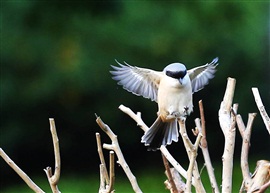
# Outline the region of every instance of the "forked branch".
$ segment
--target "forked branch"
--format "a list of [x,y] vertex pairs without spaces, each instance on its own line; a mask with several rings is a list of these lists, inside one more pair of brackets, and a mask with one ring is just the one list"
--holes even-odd
[[[148,130],[149,129],[147,125],[144,122],[141,117],[141,113],[139,112],[136,114],[129,108],[123,105],[120,105],[119,108],[120,110],[130,116],[144,132]],[[165,146],[161,146],[160,149],[160,150],[162,153],[171,164],[181,175],[182,176],[186,179],[187,177],[187,172],[173,157]],[[192,182],[194,182],[193,180]]]
[[212,189],[214,193],[218,193],[220,192],[218,186],[214,172],[214,168],[213,168],[209,153],[207,140],[206,133],[206,129],[204,111],[203,104],[202,100],[199,101],[200,117],[202,119],[195,119],[196,128],[199,130],[193,133],[197,134],[196,135],[201,132],[203,136],[200,142],[200,147],[202,151],[205,162],[205,164],[208,174]]
[[60,193],[60,192],[57,185],[59,181],[60,177],[60,170],[61,166],[60,157],[59,140],[57,134],[54,119],[52,118],[49,119],[50,125],[50,129],[52,136],[53,144],[54,148],[55,162],[55,170],[53,175],[51,167],[48,167],[45,169],[44,170],[46,174],[51,188],[53,192],[54,193]]
[[137,193],[142,193],[141,189],[139,187],[135,176],[134,176],[125,160],[119,145],[117,137],[110,128],[110,127],[103,122],[100,117],[97,117],[96,121],[99,126],[110,138],[112,142],[111,144],[103,144],[103,148],[114,151],[116,154],[118,158],[118,161],[117,161],[121,166],[126,174],[132,186],[133,190]]
[[[219,122],[225,138],[224,150],[222,158],[223,163],[222,174],[222,192],[231,192],[232,188],[232,182],[233,164],[233,160],[235,141],[235,134],[236,136],[235,125],[236,121],[235,120],[235,115],[234,115],[237,109],[237,107],[236,106],[232,107],[235,88],[236,80],[232,78],[228,78],[227,83],[227,85],[223,100],[221,103],[219,111]],[[233,112],[230,111],[233,110]]]

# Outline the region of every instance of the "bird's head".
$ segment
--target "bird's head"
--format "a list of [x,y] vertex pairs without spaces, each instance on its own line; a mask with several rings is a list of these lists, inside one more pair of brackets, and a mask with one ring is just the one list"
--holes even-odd
[[180,84],[182,85],[184,82],[183,83],[184,79],[185,75],[186,77],[187,71],[187,70],[184,64],[178,63],[173,63],[169,65],[164,68],[163,72],[168,76],[175,79],[179,80]]

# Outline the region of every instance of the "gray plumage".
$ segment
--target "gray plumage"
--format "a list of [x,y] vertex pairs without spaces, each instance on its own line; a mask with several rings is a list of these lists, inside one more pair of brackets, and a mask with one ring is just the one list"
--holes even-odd
[[158,117],[148,131],[147,130],[142,138],[142,142],[151,149],[154,150],[158,149],[162,145],[167,145],[172,143],[172,141],[178,142],[178,128],[177,119],[181,117],[185,117],[191,113],[193,109],[192,98],[192,94],[202,89],[206,85],[208,84],[209,80],[213,78],[216,71],[216,67],[218,64],[218,58],[215,58],[211,63],[207,64],[187,70],[184,64],[178,63],[173,63],[167,66],[161,71],[156,71],[149,69],[132,66],[126,63],[122,64],[116,61],[120,67],[112,66],[114,70],[109,72],[113,75],[113,79],[117,81],[119,85],[122,85],[124,89],[136,95],[142,96],[158,103],[159,110],[158,113]]

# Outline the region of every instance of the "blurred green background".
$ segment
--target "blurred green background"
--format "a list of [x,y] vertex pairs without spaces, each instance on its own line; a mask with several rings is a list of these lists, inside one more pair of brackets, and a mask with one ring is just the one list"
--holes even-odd
[[[13,160],[35,181],[50,189],[43,168],[54,165],[53,147],[49,127],[49,117],[55,119],[61,149],[62,171],[59,187],[62,192],[97,192],[99,185],[99,160],[96,148],[95,133],[100,131],[103,142],[110,143],[108,138],[95,123],[95,112],[116,132],[127,162],[141,185],[144,192],[165,192],[163,183],[165,179],[162,160],[159,152],[147,152],[140,140],[143,133],[129,117],[118,110],[118,105],[123,104],[131,108],[136,112],[140,111],[145,122],[150,126],[156,118],[157,105],[149,100],[135,96],[125,91],[112,80],[109,71],[110,65],[116,65],[115,59],[137,66],[160,70],[172,62],[180,62],[191,68],[209,62],[218,55],[220,64],[215,78],[201,91],[194,95],[194,113],[188,118],[187,127],[189,131],[194,127],[194,119],[199,116],[198,101],[203,100],[206,114],[208,143],[212,160],[217,172],[218,181],[221,185],[221,157],[223,152],[224,138],[218,122],[218,110],[225,91],[227,77],[234,77],[237,81],[234,102],[239,104],[239,112],[246,123],[248,113],[258,112],[250,87],[258,87],[266,109],[270,114],[270,82],[269,35],[270,31],[269,18],[269,1],[243,1],[239,2],[213,1],[79,1],[9,1],[1,0],[1,7],[1,128],[1,140],[0,145]],[[253,126],[250,154],[251,172],[253,170],[258,159],[270,159],[270,139],[259,113]],[[2,159],[0,159],[1,188],[0,192],[32,192]],[[241,176],[239,162],[241,146],[241,138],[237,130],[235,157],[234,187],[237,192],[241,182]],[[188,162],[184,147],[180,141],[167,147],[180,163],[187,167]],[[116,167],[116,191],[121,192],[133,192],[121,168]],[[203,166],[202,156],[199,151],[198,159],[199,167]],[[106,158],[108,158],[108,152],[104,151]],[[210,192],[209,183],[206,189]],[[195,139],[191,134],[191,140]]]

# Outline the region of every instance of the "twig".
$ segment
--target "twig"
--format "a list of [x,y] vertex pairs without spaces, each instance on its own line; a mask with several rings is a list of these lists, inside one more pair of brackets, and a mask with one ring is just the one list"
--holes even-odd
[[237,115],[236,121],[237,121],[238,128],[241,134],[242,131],[242,142],[241,159],[241,167],[244,183],[244,188],[248,190],[251,184],[251,179],[248,161],[248,157],[250,144],[251,132],[254,119],[256,115],[256,113],[250,113],[249,116],[247,126],[246,128],[242,127],[244,126],[243,121],[240,115]]
[[130,116],[137,124],[137,126],[139,126],[144,132],[148,130],[149,129],[148,127],[143,121],[141,117],[141,113],[139,112],[138,111],[136,115],[130,108],[129,108],[123,105],[120,105],[119,108],[120,110]]
[[105,177],[105,170],[106,168],[104,164],[100,164],[100,182],[99,193],[108,193],[107,189],[107,185]]
[[114,185],[115,179],[114,164],[114,151],[110,151],[110,178],[109,182],[110,180],[109,187],[109,191],[108,191],[109,193],[114,192]]
[[269,187],[268,182],[270,179],[270,162],[265,160],[261,160],[257,162],[257,165],[255,170],[252,176],[250,174],[249,166],[248,161],[248,157],[250,144],[251,132],[253,123],[256,116],[256,113],[249,113],[248,123],[246,128],[243,127],[244,124],[240,115],[237,115],[237,122],[239,130],[243,132],[243,138],[241,154],[241,167],[243,178],[243,183],[240,192],[244,191],[252,193],[258,193],[263,192]]
[[187,173],[188,173],[188,175],[186,185],[186,191],[184,192],[191,192],[191,188],[192,176],[195,163],[196,158],[197,156],[197,152],[200,141],[202,137],[202,135],[200,132],[196,139],[196,141],[192,148],[190,161]]
[[257,163],[256,168],[252,176],[252,178],[250,186],[247,192],[257,193],[261,193],[265,192],[265,191],[270,185],[270,161],[264,160],[258,160]]
[[[186,186],[181,177],[178,171],[173,167],[174,168],[170,168],[170,172],[172,176],[172,178],[176,186],[177,190],[178,193],[184,193],[185,187]],[[168,181],[167,179],[164,183],[167,189],[171,190],[171,185]],[[167,176],[167,171],[166,174]]]
[[52,173],[51,167],[48,167],[45,169],[44,170],[46,174],[51,188],[53,192],[54,193],[60,193],[57,186],[60,176],[60,170],[61,166],[60,157],[59,140],[57,134],[54,119],[52,118],[49,119],[50,125],[50,129],[51,131],[54,148],[55,162],[55,170],[53,176]]
[[168,180],[168,184],[167,188],[168,186],[171,187],[167,189],[169,189],[171,193],[178,193],[178,190],[177,189],[174,181],[172,175],[170,168],[169,163],[166,157],[162,154],[163,163],[165,167],[166,172],[165,172],[167,176]]
[[104,123],[101,119],[100,117],[97,117],[96,121],[99,126],[110,138],[112,142],[111,144],[103,144],[103,148],[111,150],[113,150],[116,154],[118,158],[118,161],[117,161],[121,166],[126,174],[132,186],[133,190],[137,193],[142,193],[142,192],[138,185],[136,178],[132,173],[128,165],[125,160],[121,150],[118,142],[117,137],[112,131],[109,127],[109,126]]
[[270,135],[270,119],[267,113],[263,104],[259,93],[258,88],[252,88],[252,90],[255,100],[256,103],[261,115],[267,130],[268,130],[268,131]]
[[11,168],[18,174],[29,187],[30,188],[35,192],[38,193],[46,193],[34,183],[27,174],[22,171],[13,161],[3,150],[4,149],[0,148],[0,155]]
[[102,148],[101,142],[100,135],[99,133],[96,133],[97,149],[99,156],[101,164],[105,165],[104,166],[104,173],[105,183],[108,184],[109,184],[109,179],[108,172],[107,170],[105,161],[103,153]]
[[220,107],[219,114],[219,122],[225,138],[224,152],[223,153],[222,159],[223,163],[222,176],[222,192],[231,192],[232,188],[232,180],[233,162],[233,158],[235,142],[235,134],[236,136],[235,127],[235,118],[234,113],[231,113],[233,97],[234,95],[236,80],[232,78],[228,78],[227,83],[227,85],[223,100]]
[[270,187],[270,179],[269,181],[265,183],[265,184],[260,187],[260,189],[255,193],[263,193],[268,189],[266,188]]
[[[123,105],[120,105],[119,108],[120,110],[130,116],[137,124],[143,131],[147,131],[149,129],[147,125],[144,122],[141,117],[141,113],[139,112],[136,114],[129,108]],[[170,153],[165,146],[162,146],[161,145],[160,150],[162,153],[172,165],[186,180],[187,177],[187,173],[185,169],[176,161]],[[194,180],[192,180],[193,182],[194,182]]]
[[192,144],[188,136],[186,131],[185,120],[178,120],[178,121],[180,128],[180,133],[184,143],[184,145],[188,155],[190,163],[189,166],[187,173],[187,177],[186,188],[185,192],[191,192],[191,185],[190,187],[191,181],[191,177],[194,176],[194,186],[196,190],[196,192],[200,192],[201,193],[206,192],[204,188],[201,180],[199,171],[198,166],[196,161],[197,151],[198,146],[202,136],[200,132],[196,140],[195,145]]
[[[160,150],[162,153],[167,159],[175,168],[184,178],[188,179],[188,175],[186,171],[171,155],[165,146],[161,145]],[[125,105],[120,105],[119,108],[121,110],[128,115],[137,122],[137,125],[141,127],[144,131],[147,131],[149,129],[143,121],[142,121],[140,113],[135,114],[130,108],[123,106]],[[196,161],[194,161],[194,170],[193,175],[189,175],[192,176],[193,176],[191,181],[195,188],[197,192],[201,192],[201,193],[205,192],[205,190],[200,179],[200,175],[198,169],[198,167]],[[190,147],[194,148],[190,140],[187,140],[188,136],[187,136],[185,127],[185,123],[181,123],[183,124],[182,127],[185,132],[183,140],[186,141],[186,144],[189,143]],[[180,133],[181,131],[181,125],[179,122],[180,126]]]
[[[160,150],[162,153],[171,164],[181,175],[182,176],[186,179],[187,179],[187,172],[173,157],[168,150],[163,144],[160,148]],[[194,186],[194,178],[192,178],[192,183]]]
[[205,120],[203,104],[202,100],[200,100],[199,103],[200,114],[201,120],[199,119],[195,119],[195,123],[197,128],[198,128],[199,132],[201,131],[202,135],[203,135],[201,140],[200,143],[200,147],[202,151],[205,162],[205,164],[208,174],[211,185],[212,188],[214,193],[218,193],[220,192],[218,186],[214,172],[214,169],[211,161],[207,143],[206,132]]

